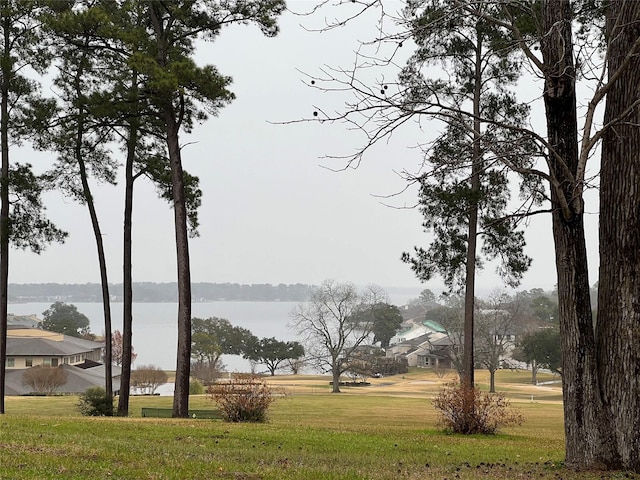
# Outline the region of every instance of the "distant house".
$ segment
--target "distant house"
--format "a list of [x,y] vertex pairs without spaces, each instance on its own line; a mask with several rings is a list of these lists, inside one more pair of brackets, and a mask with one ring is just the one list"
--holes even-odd
[[[6,377],[5,394],[10,395],[21,395],[31,393],[30,388],[23,385],[22,376],[27,368],[39,366],[62,367],[67,372],[67,384],[57,389],[57,393],[80,393],[93,386],[104,386],[105,370],[102,360],[103,343],[96,342],[48,331],[17,325],[13,325],[8,328],[7,334]],[[114,392],[119,391],[120,381],[120,369],[114,366],[112,383]]]
[[406,328],[394,336],[390,341],[390,345],[393,345],[415,339],[425,335],[442,334],[446,334],[446,329],[441,325],[439,323],[432,320],[424,320],[419,322],[415,321],[408,323]]
[[20,315],[8,314],[7,319],[8,326],[18,326],[34,328],[40,328],[41,321],[35,314],[29,315]]
[[451,336],[446,334],[430,341],[425,351],[420,353],[417,359],[417,366],[428,368],[433,368],[454,369],[455,367],[453,360],[461,357],[461,345],[457,344]]
[[391,339],[390,346],[387,350],[387,356],[406,361],[409,367],[438,368],[453,369],[452,360],[455,356],[457,347],[445,328],[437,322],[432,320],[425,320],[419,321],[413,320],[407,324],[405,329],[397,334]]

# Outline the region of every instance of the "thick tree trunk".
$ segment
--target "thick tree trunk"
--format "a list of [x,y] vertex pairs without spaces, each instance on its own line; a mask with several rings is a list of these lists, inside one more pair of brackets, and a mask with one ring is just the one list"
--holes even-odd
[[176,244],[178,289],[178,334],[177,357],[173,412],[174,417],[188,417],[190,364],[191,358],[191,296],[190,265],[188,241],[187,216],[183,173],[179,143],[179,126],[175,118],[172,106],[167,104],[164,118],[167,130],[167,140],[171,169]]
[[333,367],[332,372],[332,393],[341,393],[340,388],[340,379],[341,373],[339,369]]
[[640,472],[640,191],[640,108],[636,107],[630,112],[625,111],[639,98],[640,58],[638,50],[631,50],[640,36],[640,2],[612,0],[609,7],[608,30],[609,78],[617,74],[629,53],[633,55],[607,94],[604,123],[616,122],[614,126],[606,131],[602,148],[600,200],[600,257],[597,329],[600,377],[606,404],[612,416],[617,449],[621,459],[620,468]]
[[563,393],[565,422],[566,464],[570,467],[580,469],[608,468],[617,457],[611,441],[609,418],[604,413],[596,371],[596,351],[589,292],[588,270],[583,218],[584,214],[581,185],[576,185],[575,176],[578,165],[578,139],[572,33],[571,27],[572,11],[569,0],[546,0],[543,4],[543,36],[541,46],[545,67],[545,82],[544,95],[549,143],[552,150],[549,154],[550,175],[558,182],[551,185],[551,197],[553,208],[553,232],[556,254],[560,325],[563,359]]
[[[183,171],[179,141],[179,132],[181,119],[179,115],[184,110],[184,99],[178,91],[165,92],[156,100],[160,110],[160,117],[164,124],[171,172],[177,264],[178,296],[178,317],[177,321],[178,333],[176,373],[172,416],[177,417],[188,417],[191,350],[191,285],[186,203]],[[156,60],[160,68],[167,69],[168,47],[167,32],[163,23],[163,4],[149,1],[149,15],[156,35]],[[174,101],[181,103],[177,110]]]
[[10,19],[8,15],[2,17],[3,38],[2,79],[0,95],[0,154],[1,158],[0,181],[0,414],[5,414],[6,347],[7,343],[8,286],[9,256],[9,171],[8,112],[10,81],[12,74],[10,51],[11,40],[10,35]]

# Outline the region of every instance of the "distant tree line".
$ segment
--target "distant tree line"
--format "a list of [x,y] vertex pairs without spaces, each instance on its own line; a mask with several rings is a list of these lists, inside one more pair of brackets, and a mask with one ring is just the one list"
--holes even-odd
[[[280,284],[276,285],[264,284],[209,283],[192,283],[192,299],[197,302],[218,301],[277,301],[300,302],[308,300],[312,286],[304,284]],[[53,301],[76,302],[102,302],[101,284],[95,283],[73,284],[41,283],[39,284],[10,284],[9,289],[9,301],[14,302],[49,302]],[[177,287],[175,282],[170,283],[136,282],[133,287],[136,302],[177,302]],[[111,301],[123,301],[123,284],[110,284]]]

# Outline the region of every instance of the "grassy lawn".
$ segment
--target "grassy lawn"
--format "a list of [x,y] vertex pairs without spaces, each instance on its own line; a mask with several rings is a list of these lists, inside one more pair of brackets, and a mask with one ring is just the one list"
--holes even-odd
[[[269,479],[513,479],[560,479],[640,478],[622,473],[576,473],[562,467],[563,445],[562,406],[555,398],[557,390],[540,390],[552,398],[531,401],[526,375],[506,372],[498,384],[501,390],[511,390],[517,394],[512,402],[526,417],[526,423],[489,437],[447,435],[438,428],[436,414],[428,398],[442,385],[440,377],[430,377],[423,372],[412,372],[407,375],[376,380],[371,387],[348,389],[341,395],[330,395],[327,377],[276,377],[269,380],[291,394],[274,404],[267,424],[230,424],[215,420],[152,419],[139,417],[141,407],[171,407],[172,398],[165,397],[131,397],[131,418],[83,418],[74,409],[75,397],[8,397],[6,403],[7,414],[0,417],[0,479]],[[205,396],[196,396],[189,401],[192,409],[215,407]]]

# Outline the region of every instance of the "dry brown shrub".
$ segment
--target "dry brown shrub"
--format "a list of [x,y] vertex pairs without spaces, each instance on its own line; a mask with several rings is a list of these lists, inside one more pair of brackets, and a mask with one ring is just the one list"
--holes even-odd
[[267,410],[276,399],[275,395],[282,392],[267,385],[266,381],[261,377],[249,374],[239,374],[230,380],[217,382],[208,388],[208,392],[211,398],[219,407],[225,420],[231,422],[264,422],[267,418]]
[[451,384],[444,387],[433,401],[434,406],[441,413],[441,422],[446,429],[454,433],[467,434],[495,434],[500,427],[512,425],[520,425],[524,420],[522,413],[511,407],[510,403],[504,394],[482,392],[478,387],[470,388],[456,384]]
[[23,385],[32,388],[35,394],[53,395],[57,388],[66,384],[67,380],[67,374],[63,367],[39,366],[32,367],[24,371],[22,379]]

